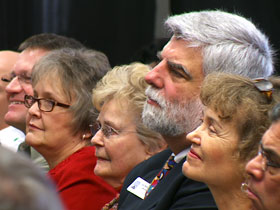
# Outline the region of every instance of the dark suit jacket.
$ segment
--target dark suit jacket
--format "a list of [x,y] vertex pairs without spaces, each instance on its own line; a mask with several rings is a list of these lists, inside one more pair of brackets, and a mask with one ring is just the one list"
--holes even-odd
[[198,210],[217,209],[213,198],[208,188],[205,184],[186,178],[182,173],[182,165],[185,160],[185,158],[178,163],[169,173],[166,177],[160,181],[158,185],[154,188],[147,198],[143,200],[140,198],[127,191],[127,187],[139,176],[150,183],[162,167],[172,152],[168,149],[160,153],[141,163],[132,170],[126,178],[122,189],[120,195],[119,205],[118,210],[151,210],[149,209],[157,210],[163,210],[167,209],[178,210]]

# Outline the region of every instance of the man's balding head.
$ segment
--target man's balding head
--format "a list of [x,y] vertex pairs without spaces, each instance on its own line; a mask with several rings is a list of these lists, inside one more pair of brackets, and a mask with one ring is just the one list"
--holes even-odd
[[[19,53],[12,51],[0,51],[0,78],[1,78],[5,75],[9,74],[18,57],[18,55]],[[7,127],[7,125],[4,120],[4,117],[7,111],[8,103],[6,95],[5,88],[7,84],[6,82],[0,81],[0,129]]]

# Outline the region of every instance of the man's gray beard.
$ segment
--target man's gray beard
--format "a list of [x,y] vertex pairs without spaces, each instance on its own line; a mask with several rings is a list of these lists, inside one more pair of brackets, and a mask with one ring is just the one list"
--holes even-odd
[[161,106],[159,107],[151,105],[146,102],[143,110],[142,117],[144,125],[153,130],[160,133],[165,136],[177,136],[188,133],[192,131],[199,126],[202,115],[202,105],[198,97],[191,101],[185,102],[177,102],[179,101],[170,102],[166,101],[159,93],[156,89],[149,86],[146,91],[147,96],[158,103]]

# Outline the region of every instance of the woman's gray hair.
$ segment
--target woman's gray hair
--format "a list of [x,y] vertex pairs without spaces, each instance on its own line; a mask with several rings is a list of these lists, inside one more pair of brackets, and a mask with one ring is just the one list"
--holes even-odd
[[34,165],[31,160],[21,154],[13,152],[0,146],[0,178],[1,182],[0,187],[0,210],[60,210],[64,209],[59,198],[59,196],[56,191],[55,186],[46,176],[46,174]]
[[274,72],[273,63],[273,51],[270,46],[268,39],[260,30],[256,28],[254,24],[241,16],[217,10],[218,11],[206,11],[186,13],[185,14],[172,16],[167,19],[165,23],[166,27],[178,38],[187,41],[188,47],[202,47],[203,63],[203,69],[206,76],[213,71],[227,72],[252,78],[269,76]]
[[32,85],[33,87],[39,82],[46,78],[51,79],[55,83],[60,81],[63,91],[71,104],[70,111],[72,111],[73,115],[72,125],[74,134],[81,132],[85,132],[89,130],[89,125],[96,117],[91,100],[91,93],[97,82],[100,79],[105,75],[107,71],[111,69],[108,59],[105,54],[94,50],[86,49],[63,49],[52,51],[40,59],[33,68],[32,75]]

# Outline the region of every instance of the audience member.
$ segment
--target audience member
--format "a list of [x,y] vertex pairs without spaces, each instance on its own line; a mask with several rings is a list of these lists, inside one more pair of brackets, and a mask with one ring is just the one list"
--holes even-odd
[[271,115],[272,124],[271,125],[262,138],[261,142],[260,142],[258,155],[249,162],[246,167],[246,171],[249,177],[246,183],[244,183],[242,187],[252,201],[253,205],[252,209],[259,210],[278,210],[280,205],[280,104],[277,104],[274,108]]
[[[182,166],[191,143],[185,141],[185,136],[199,125],[200,121],[202,108],[199,101],[200,87],[205,76],[213,71],[228,72],[253,77],[269,76],[273,71],[272,55],[268,40],[251,22],[240,16],[220,11],[203,11],[182,14],[170,17],[166,20],[166,25],[173,34],[172,38],[160,54],[161,62],[146,75],[146,81],[151,85],[146,92],[148,98],[142,115],[144,124],[148,127],[162,134],[170,149],[162,152],[141,163],[127,176],[120,194],[119,205],[119,210],[130,209],[216,209],[214,201],[206,185],[189,179],[182,174]],[[140,192],[141,196],[136,196],[128,191],[138,177],[142,178],[146,185],[150,183],[150,187],[146,188],[145,200],[141,198],[144,190]],[[174,155],[176,164],[165,177],[160,176],[161,169],[170,157],[171,161]]]
[[89,127],[90,122],[94,121],[96,118],[91,100],[91,92],[97,82],[110,68],[109,62],[106,56],[102,53],[97,51],[82,49],[78,50],[68,49],[61,49],[63,50],[52,51],[38,61],[35,65],[32,72],[32,86],[34,93],[34,97],[30,95],[25,95],[25,105],[29,108],[26,123],[27,121],[26,143],[35,148],[48,162],[50,169],[48,173],[56,184],[59,192],[68,210],[87,209],[95,210],[100,210],[104,204],[114,198],[117,192],[112,187],[99,177],[94,174],[93,171],[96,163],[95,148],[90,145],[91,133]]
[[[143,107],[146,99],[145,90],[148,84],[145,82],[144,77],[150,70],[149,66],[139,63],[133,63],[133,64],[115,67],[102,78],[98,83],[93,92],[92,98],[95,108],[100,112],[96,123],[93,130],[97,132],[91,141],[96,148],[97,163],[94,170],[95,174],[100,176],[117,190],[121,189],[124,180],[126,176],[136,165],[162,150],[166,148],[166,144],[160,134],[144,127],[141,117]],[[113,200],[102,209],[109,209],[116,208],[118,200],[118,197]]]
[[26,158],[20,154],[17,154],[2,147],[0,147],[0,178],[1,182],[0,187],[0,210],[62,210],[64,209],[55,190],[55,186],[53,184],[50,180],[46,178],[45,174],[31,162],[31,160]]
[[[246,163],[257,153],[259,140],[270,124],[269,113],[275,104],[280,102],[280,87],[266,79],[252,80],[240,76],[222,73],[212,73],[207,76],[204,81],[201,90],[200,99],[205,107],[204,112],[203,123],[194,131],[187,135],[187,141],[192,143],[191,148],[183,167],[183,173],[189,178],[206,183],[214,197],[219,210],[241,210],[252,210],[251,202],[247,197],[240,189],[241,184],[245,179],[246,175],[245,170]],[[279,85],[280,79],[277,80]],[[272,90],[274,90],[271,96]]]
[[[23,133],[19,130],[11,126],[8,126],[4,120],[4,117],[7,112],[8,108],[8,103],[7,96],[5,90],[5,88],[7,84],[5,81],[0,81],[0,143],[1,145],[10,149],[14,151],[17,151],[18,145],[24,141],[24,133]],[[0,51],[0,78],[10,73],[12,68],[16,61],[19,53],[11,51]]]
[[[31,82],[31,75],[32,69],[34,65],[41,57],[45,55],[49,52],[56,49],[65,48],[75,48],[75,49],[84,47],[81,43],[73,39],[66,37],[54,34],[43,34],[45,33],[32,36],[24,41],[20,46],[18,50],[22,51],[19,55],[18,59],[15,64],[10,75],[2,79],[9,81],[9,83],[6,88],[9,106],[8,107],[8,111],[5,116],[6,123],[19,129],[25,133],[26,129],[26,122],[25,122],[27,111],[26,107],[24,105],[24,95],[27,94],[32,95],[33,93]],[[48,166],[45,160],[32,148],[23,143],[19,148],[20,151],[24,151],[30,155],[32,160],[38,165],[48,171]]]
[[[0,76],[2,77],[7,74],[10,73],[12,68],[16,61],[18,57],[18,53],[17,52],[9,51],[0,51]],[[1,100],[0,106],[1,104],[0,111],[0,128],[1,130],[7,127],[9,126],[5,123],[4,119],[5,113],[6,115],[8,105],[7,98],[5,91],[5,88],[7,84],[2,81],[1,80],[0,87],[0,102]]]

